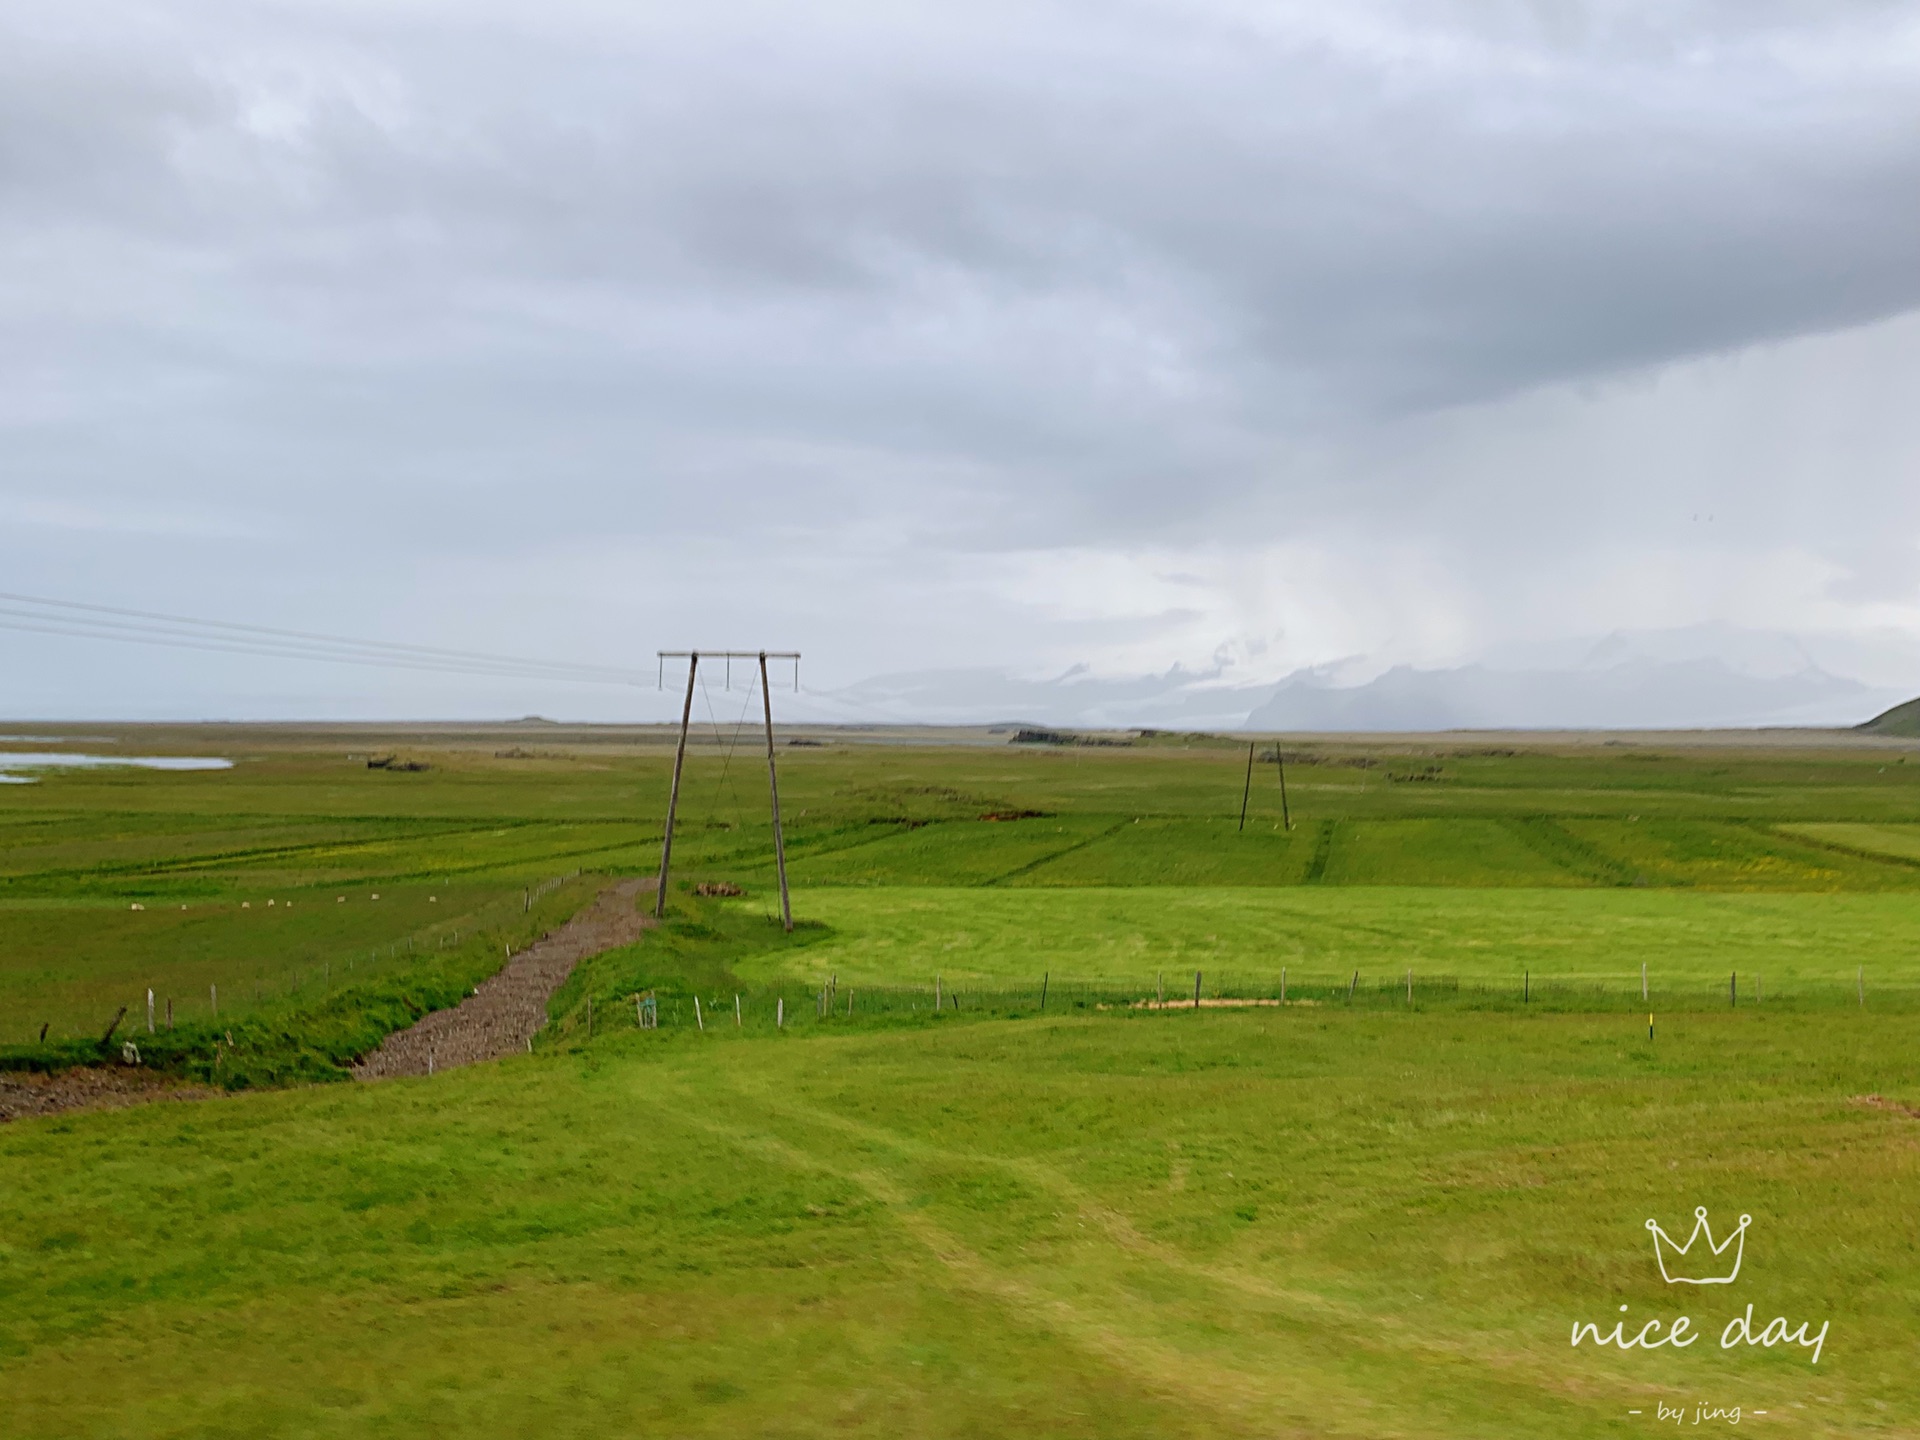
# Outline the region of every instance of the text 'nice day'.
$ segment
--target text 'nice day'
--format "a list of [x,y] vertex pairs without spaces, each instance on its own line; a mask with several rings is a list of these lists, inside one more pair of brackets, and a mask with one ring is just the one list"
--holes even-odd
[[[1618,1321],[1610,1332],[1602,1333],[1595,1322],[1574,1322],[1570,1344],[1576,1348],[1586,1338],[1600,1345],[1614,1345],[1621,1349],[1687,1348],[1700,1338],[1693,1332],[1690,1316],[1678,1316],[1669,1327],[1658,1318],[1647,1321],[1635,1334],[1627,1334],[1627,1321]],[[1756,1332],[1753,1323],[1753,1306],[1749,1304],[1744,1315],[1736,1315],[1721,1331],[1720,1347],[1724,1350],[1739,1344],[1770,1347],[1787,1342],[1812,1350],[1811,1363],[1817,1364],[1831,1323],[1824,1322],[1817,1333],[1809,1337],[1810,1321],[1790,1329],[1785,1317],[1777,1317]],[[1619,1309],[1624,1312],[1629,1308],[1623,1304]]]

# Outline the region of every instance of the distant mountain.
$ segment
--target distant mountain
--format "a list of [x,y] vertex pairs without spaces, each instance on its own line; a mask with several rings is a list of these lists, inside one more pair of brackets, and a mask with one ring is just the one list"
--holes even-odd
[[1809,665],[1789,674],[1757,675],[1739,672],[1718,658],[1664,661],[1635,656],[1614,663],[1555,670],[1503,670],[1480,665],[1430,670],[1396,666],[1363,685],[1337,687],[1316,671],[1300,672],[1281,682],[1267,701],[1253,710],[1246,723],[1251,729],[1311,731],[1418,731],[1460,729],[1674,729],[1846,724],[1884,699],[1884,693]]
[[1270,686],[1224,682],[1217,674],[1198,674],[1176,667],[1158,676],[1098,678],[1080,666],[1052,678],[1028,679],[993,670],[939,670],[877,676],[840,689],[808,694],[809,717],[863,722],[975,724],[1032,724],[1124,729],[1144,726],[1181,729],[1236,728],[1269,691]]
[[1920,699],[1913,699],[1894,706],[1855,728],[1863,732],[1892,736],[1920,738]]
[[1102,678],[1081,665],[1042,679],[987,669],[931,670],[878,676],[835,690],[813,691],[778,702],[786,719],[853,723],[1015,725],[1070,728],[1211,730],[1416,731],[1443,729],[1631,729],[1772,726],[1850,726],[1913,693],[1920,653],[1903,638],[1801,635],[1710,624],[1567,638],[1492,651],[1478,663],[1449,668],[1378,667],[1359,656],[1256,683],[1244,670],[1223,666],[1198,672],[1177,666],[1157,675]]

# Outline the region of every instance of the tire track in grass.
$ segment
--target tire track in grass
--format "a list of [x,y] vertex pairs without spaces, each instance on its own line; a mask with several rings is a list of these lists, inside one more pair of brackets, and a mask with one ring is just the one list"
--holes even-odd
[[[1060,1280],[1076,1287],[1071,1297],[1019,1276],[985,1256],[929,1215],[925,1197],[913,1194],[896,1174],[872,1164],[838,1164],[769,1130],[746,1131],[695,1114],[719,1098],[711,1087],[684,1090],[681,1118],[765,1159],[845,1180],[859,1187],[970,1292],[1014,1309],[1105,1363],[1112,1364],[1181,1402],[1227,1411],[1256,1434],[1382,1435],[1394,1432],[1366,1422],[1376,1393],[1328,1359],[1316,1370],[1308,1402],[1272,1387],[1275,1356],[1249,1357],[1246,1369],[1201,1357],[1194,1350],[1138,1331],[1137,1320],[1153,1318],[1125,1268],[1096,1277],[1060,1267]],[[1283,1286],[1238,1268],[1202,1263],[1140,1232],[1130,1218],[1041,1161],[951,1149],[796,1100],[791,1089],[745,1084],[730,1074],[721,1080],[743,1109],[846,1137],[868,1162],[934,1165],[1001,1171],[1051,1197],[1065,1237],[1110,1244],[1137,1267],[1150,1266],[1179,1282],[1150,1289],[1191,1293],[1197,1281],[1199,1302],[1256,1320],[1240,1334],[1272,1334],[1276,1323],[1292,1331],[1290,1347],[1305,1339],[1327,1357],[1364,1353],[1384,1368],[1412,1357],[1444,1366],[1472,1363],[1497,1370],[1515,1401],[1552,1406],[1578,1386],[1559,1373],[1541,1374],[1535,1356],[1438,1338],[1415,1322],[1307,1290]],[[1329,1412],[1350,1418],[1346,1424],[1328,1424]]]
[[973,1297],[1018,1313],[1024,1320],[1069,1343],[1096,1362],[1113,1368],[1172,1403],[1201,1407],[1215,1418],[1231,1417],[1234,1429],[1249,1436],[1350,1434],[1370,1437],[1377,1431],[1331,1431],[1304,1411],[1281,1421],[1287,1428],[1276,1431],[1275,1401],[1252,1376],[1228,1369],[1204,1357],[1146,1337],[1129,1334],[1069,1299],[1046,1292],[996,1266],[927,1215],[914,1196],[883,1170],[837,1165],[773,1133],[708,1119],[695,1113],[696,1106],[715,1097],[709,1092],[689,1096],[672,1112],[677,1119],[769,1164],[833,1177],[854,1185],[941,1266],[948,1278]]
[[[1598,1396],[1586,1381],[1560,1373],[1535,1352],[1502,1344],[1436,1335],[1417,1321],[1267,1279],[1230,1263],[1207,1263],[1141,1232],[1132,1219],[1041,1160],[949,1148],[803,1101],[790,1089],[745,1084],[728,1074],[728,1086],[744,1103],[797,1125],[844,1136],[870,1161],[890,1151],[900,1163],[1001,1171],[1051,1197],[1059,1212],[1135,1261],[1201,1287],[1205,1302],[1251,1314],[1270,1333],[1276,1320],[1296,1333],[1292,1345],[1309,1333],[1318,1351],[1371,1356],[1382,1367],[1475,1365],[1491,1372],[1516,1403],[1553,1408],[1573,1393],[1591,1402]],[[776,1135],[761,1135],[805,1163],[861,1186],[942,1261],[984,1293],[1013,1303],[1101,1356],[1126,1356],[1133,1371],[1144,1371],[1186,1393],[1193,1353],[1148,1335],[1116,1331],[1118,1319],[1139,1314],[1139,1297],[1122,1273],[1101,1279],[1115,1292],[1102,1305],[1092,1299],[1085,1275],[1063,1275],[1078,1286],[1074,1301],[1017,1278],[925,1214],[925,1197],[908,1195],[894,1175],[870,1168],[839,1167]],[[1349,1432],[1325,1424],[1325,1410],[1365,1416],[1374,1391],[1329,1364],[1318,1373],[1311,1435]],[[1222,1396],[1247,1396],[1252,1376],[1214,1363],[1191,1400],[1218,1404]],[[1328,1387],[1351,1386],[1346,1401],[1325,1402]],[[1247,1415],[1259,1427],[1272,1427],[1272,1411]],[[1395,1431],[1372,1426],[1349,1431],[1378,1437]],[[1260,1404],[1278,1404],[1270,1393]],[[1226,1327],[1242,1333],[1257,1327]]]

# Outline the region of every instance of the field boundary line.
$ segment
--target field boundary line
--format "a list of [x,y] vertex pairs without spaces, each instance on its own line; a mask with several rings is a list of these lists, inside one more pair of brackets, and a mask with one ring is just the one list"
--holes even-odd
[[1534,813],[1503,816],[1498,823],[1525,848],[1566,874],[1596,889],[1637,888],[1636,883],[1642,876],[1599,847],[1568,830],[1563,822],[1568,817]]
[[1782,825],[1833,823],[1851,824],[1900,823],[1904,822],[1810,821],[1794,821],[1784,822],[1752,821],[1753,827],[1765,830],[1779,837],[1853,858],[1920,870],[1920,859],[1881,851],[1872,851],[1838,842],[1785,829]]
[[[847,844],[824,843],[815,844],[810,840],[788,840],[787,851],[790,866],[800,860],[842,854],[898,838],[900,821],[881,825],[864,822],[834,828],[820,833],[823,843],[845,837]],[[764,864],[764,846],[743,847],[709,859],[703,858],[699,863],[706,868],[729,863],[751,854]],[[947,820],[929,820],[922,828],[955,823]]]
[[1009,880],[1021,877],[1057,860],[1120,833],[1133,823],[1134,817],[1123,817],[1107,828],[1039,858],[975,885],[955,888],[993,888]]
[[1300,883],[1304,885],[1323,884],[1331,859],[1335,836],[1335,829],[1339,822],[1331,818],[1319,821],[1315,842],[1315,847]]
[[[181,875],[236,862],[318,856],[328,854],[348,854],[382,843],[400,844],[475,834],[502,828],[498,825],[466,826],[461,828],[346,841],[316,842],[301,845],[271,846],[198,855],[170,863],[134,862],[78,868],[36,870],[7,875],[5,881],[82,878],[100,875]],[[508,828],[521,828],[531,822],[517,822]]]

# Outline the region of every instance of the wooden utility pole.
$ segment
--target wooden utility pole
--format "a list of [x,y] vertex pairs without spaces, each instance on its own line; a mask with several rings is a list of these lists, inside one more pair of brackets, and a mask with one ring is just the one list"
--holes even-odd
[[773,836],[780,892],[783,926],[786,932],[791,932],[793,924],[784,855],[784,847],[777,782],[775,741],[771,713],[770,689],[767,672],[767,654],[763,651],[758,654],[759,670],[763,701],[771,802]]
[[1276,763],[1278,770],[1283,812],[1283,823],[1285,830],[1290,831],[1292,829],[1284,769],[1284,763],[1279,741],[1276,737],[1275,746]]
[[1251,777],[1253,772],[1256,742],[1250,741],[1243,790],[1243,798],[1238,830],[1244,832],[1250,796]]
[[663,918],[668,892],[670,859],[679,790],[682,776],[699,655],[698,651],[690,653],[687,685],[670,790],[669,807],[665,827],[661,862],[656,894],[655,918]]

